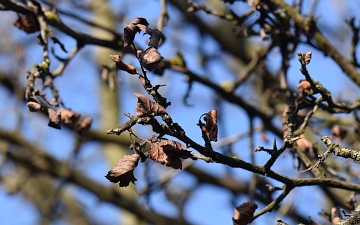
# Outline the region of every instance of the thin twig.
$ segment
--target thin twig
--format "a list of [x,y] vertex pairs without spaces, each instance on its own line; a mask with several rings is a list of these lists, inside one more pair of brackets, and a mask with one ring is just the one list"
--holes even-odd
[[285,184],[283,187],[283,192],[273,201],[260,211],[254,214],[253,219],[254,220],[258,217],[266,213],[271,211],[287,196],[293,188],[293,186],[287,185]]
[[81,46],[79,47],[78,45],[74,47],[67,58],[63,61],[61,65],[57,66],[59,67],[53,71],[52,74],[53,77],[56,77],[62,74],[64,70],[68,64],[73,58],[79,50],[80,50]]

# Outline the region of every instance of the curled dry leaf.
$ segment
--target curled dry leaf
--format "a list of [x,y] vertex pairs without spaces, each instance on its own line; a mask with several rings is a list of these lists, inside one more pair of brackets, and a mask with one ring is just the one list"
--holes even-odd
[[48,112],[50,121],[49,120],[48,126],[52,127],[56,129],[61,129],[60,123],[60,119],[59,116],[54,109],[50,108],[48,108]]
[[253,214],[258,207],[257,204],[253,203],[247,201],[243,203],[234,209],[234,213],[233,222],[234,225],[245,225],[249,223],[250,223],[253,218]]
[[135,37],[136,33],[140,32],[140,28],[136,26],[136,25],[140,24],[146,26],[150,25],[149,24],[146,19],[141,17],[137,17],[127,25],[124,29],[124,47],[126,47],[132,44]]
[[117,70],[118,69],[119,69],[123,71],[125,71],[131,74],[137,74],[136,68],[133,66],[125,63],[121,60],[121,56],[119,55],[111,55],[108,57],[110,57],[112,61],[116,63]]
[[58,110],[57,113],[60,118],[62,123],[68,126],[74,126],[75,123],[80,119],[80,115],[68,109],[62,108]]
[[147,97],[139,93],[134,93],[134,94],[138,99],[138,101],[135,108],[136,114],[136,116],[140,117],[149,116],[157,116],[162,115],[166,113],[166,109],[162,106],[152,101]]
[[113,167],[108,173],[105,177],[110,181],[114,183],[120,182],[119,183],[119,187],[124,187],[128,186],[130,182],[134,183],[137,179],[134,176],[133,172],[137,165],[140,158],[140,154],[133,154],[131,155],[126,155],[121,159],[118,162],[117,166]]
[[36,102],[29,101],[27,104],[29,111],[32,112],[40,111],[42,108],[41,104],[40,104]]
[[26,16],[18,15],[18,19],[14,22],[14,26],[15,26],[21,30],[22,30],[29,34],[32,33],[40,31],[40,26],[38,21],[36,17],[33,15]]
[[91,117],[87,117],[83,119],[82,119],[78,125],[77,128],[77,132],[78,130],[79,135],[81,135],[85,133],[90,129],[92,123],[92,119]]
[[307,64],[309,64],[311,60],[312,55],[312,51],[308,51],[310,52],[305,53],[304,58],[304,62]]
[[149,34],[150,36],[150,37],[148,41],[148,45],[151,47],[158,48],[160,40],[162,36],[162,35],[161,31],[157,29],[153,29],[149,28],[148,27],[141,24],[138,24],[137,27],[139,27],[142,32],[143,30],[144,34]]
[[214,109],[210,111],[205,115],[204,119],[206,122],[205,126],[203,126],[201,127],[202,131],[206,133],[207,136],[210,141],[217,141],[218,130],[217,121],[217,110]]
[[144,51],[138,50],[137,53],[137,57],[139,60],[141,65],[146,69],[150,71],[152,71],[163,58],[164,58],[155,47],[149,47]]
[[186,148],[178,142],[170,140],[159,140],[161,141],[153,142],[149,142],[150,144],[150,148],[148,152],[149,153],[149,157],[155,161],[161,164],[165,164],[166,166],[171,167],[175,169],[182,169],[182,164],[181,159],[191,158],[191,152],[186,150]]

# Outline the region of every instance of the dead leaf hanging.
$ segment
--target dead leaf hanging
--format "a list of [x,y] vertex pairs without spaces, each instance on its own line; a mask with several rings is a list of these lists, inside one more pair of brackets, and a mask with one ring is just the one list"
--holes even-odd
[[117,70],[118,69],[119,69],[123,71],[127,72],[131,74],[137,74],[136,68],[133,66],[125,63],[121,60],[121,56],[119,55],[111,55],[108,57],[110,57],[112,61],[116,63]]
[[150,25],[149,24],[146,19],[141,17],[137,17],[127,25],[124,29],[124,47],[126,47],[132,44],[135,37],[136,33],[140,32],[140,28],[136,26],[136,25],[140,24],[146,26]]
[[189,158],[192,156],[190,151],[187,151],[185,147],[178,142],[169,140],[159,140],[161,141],[153,142],[149,142],[151,146],[148,152],[149,153],[149,157],[155,161],[161,164],[165,164],[166,166],[171,167],[175,169],[182,169],[182,164],[181,159],[184,159]]
[[234,225],[246,225],[251,222],[251,221],[253,218],[253,214],[258,207],[257,204],[253,203],[247,201],[243,203],[234,209],[234,213],[233,222]]
[[166,109],[162,106],[152,101],[147,97],[139,93],[134,93],[134,94],[138,99],[138,101],[135,108],[136,114],[136,116],[140,117],[149,116],[160,116],[166,113]]
[[134,185],[136,183],[133,183],[137,180],[134,176],[133,172],[137,165],[140,158],[140,155],[136,154],[131,154],[133,155],[126,155],[121,159],[118,162],[117,166],[113,167],[108,173],[105,177],[110,181],[114,183],[115,183],[119,182],[119,186],[122,187],[127,187],[130,183],[131,181]]
[[22,30],[29,34],[32,33],[40,31],[40,26],[38,21],[35,15],[31,15],[27,16],[18,15],[18,19],[14,22],[14,26],[15,26],[21,30]]
[[143,30],[144,34],[149,34],[150,36],[149,40],[148,41],[148,45],[151,47],[158,48],[160,40],[161,40],[162,34],[160,30],[156,29],[152,29],[148,27],[141,24],[138,24],[137,27],[139,27],[142,32]]
[[205,133],[210,141],[217,141],[218,130],[217,121],[217,110],[214,109],[210,111],[205,115],[204,119],[206,122],[205,126],[201,126],[202,131],[205,132]]
[[163,58],[164,58],[155,47],[149,47],[144,51],[138,50],[137,53],[137,57],[139,60],[141,65],[146,69],[150,71],[152,71]]

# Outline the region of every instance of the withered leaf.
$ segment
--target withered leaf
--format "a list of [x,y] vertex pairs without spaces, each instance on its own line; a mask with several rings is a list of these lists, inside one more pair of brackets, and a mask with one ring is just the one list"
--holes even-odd
[[87,117],[83,119],[82,119],[78,125],[77,128],[77,132],[78,130],[79,135],[83,135],[85,133],[90,129],[92,123],[92,119],[91,117]]
[[137,74],[136,68],[133,66],[125,63],[121,60],[121,56],[119,55],[110,55],[111,60],[116,63],[117,70],[118,69],[119,69],[123,71],[125,71],[131,74]]
[[158,116],[162,115],[166,113],[166,109],[162,106],[152,101],[147,97],[139,93],[134,93],[134,94],[138,99],[138,101],[135,108],[136,116],[140,117],[147,116]]
[[60,123],[60,119],[59,116],[54,109],[50,108],[48,108],[48,112],[49,116],[48,114],[50,120],[48,124],[48,126],[52,127],[56,129],[60,129],[59,130],[61,129]]
[[15,26],[21,30],[22,30],[29,34],[32,33],[40,31],[40,26],[38,21],[35,15],[28,16],[18,15],[18,19],[14,22],[14,26]]
[[150,37],[148,41],[148,45],[151,47],[158,48],[160,40],[162,36],[162,34],[160,30],[156,29],[152,29],[148,27],[141,24],[138,24],[137,27],[139,27],[142,32],[143,30],[144,34],[149,34],[150,36]]
[[126,155],[121,159],[118,162],[117,166],[113,167],[108,173],[105,177],[110,181],[114,183],[115,183],[119,182],[119,186],[122,187],[127,187],[130,183],[131,181],[134,185],[136,183],[133,183],[137,180],[134,176],[133,172],[137,165],[140,158],[140,154],[134,154],[130,155]]
[[160,61],[164,58],[155,47],[149,47],[144,51],[138,50],[137,53],[137,57],[139,60],[141,65],[146,69],[150,71],[152,71]]
[[150,25],[149,24],[146,19],[141,17],[137,17],[127,25],[124,29],[124,47],[126,47],[132,44],[134,39],[137,32],[140,32],[140,28],[136,26],[136,25],[140,24],[146,26]]
[[251,222],[252,218],[253,218],[253,214],[258,207],[257,204],[253,203],[247,201],[243,203],[234,209],[234,217],[232,218],[233,220],[233,225],[246,225]]
[[27,104],[29,111],[32,112],[40,111],[42,108],[41,104],[40,104],[36,102],[29,101]]
[[72,126],[80,119],[80,115],[68,109],[62,108],[58,110],[57,113],[60,118],[62,123],[68,126]]
[[210,141],[217,141],[218,130],[217,121],[217,110],[214,109],[210,111],[205,115],[204,119],[206,122],[205,126],[202,126],[201,129],[205,132],[207,136]]
[[159,140],[161,141],[153,142],[149,142],[150,144],[150,148],[148,152],[151,159],[161,164],[165,164],[166,166],[171,167],[175,169],[182,169],[182,164],[181,159],[191,158],[191,152],[186,150],[186,148],[178,142],[170,140]]

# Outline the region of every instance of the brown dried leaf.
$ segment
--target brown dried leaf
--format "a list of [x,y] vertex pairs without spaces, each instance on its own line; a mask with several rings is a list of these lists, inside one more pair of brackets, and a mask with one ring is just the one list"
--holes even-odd
[[32,112],[40,111],[42,108],[41,104],[40,104],[36,102],[29,101],[27,104],[29,111]]
[[217,121],[217,110],[214,109],[210,111],[205,115],[204,119],[206,122],[205,126],[202,126],[201,129],[205,132],[207,136],[210,141],[217,141],[218,130]]
[[126,47],[132,44],[134,39],[137,32],[140,32],[140,27],[139,29],[136,25],[140,24],[146,26],[150,25],[149,24],[146,19],[141,17],[137,17],[127,25],[124,29],[124,47]]
[[149,153],[149,157],[155,161],[161,164],[165,164],[166,166],[171,167],[175,169],[182,169],[182,164],[181,159],[184,159],[189,158],[192,156],[189,150],[188,152],[185,147],[178,142],[169,140],[159,140],[161,141],[153,142],[149,142],[151,146],[148,152]]
[[253,203],[247,201],[243,203],[234,209],[234,213],[233,222],[234,225],[245,225],[251,222],[252,218],[253,218],[253,214],[258,207],[257,204]]
[[147,116],[160,116],[166,113],[166,109],[162,106],[152,101],[147,97],[139,93],[134,93],[134,94],[138,99],[138,101],[135,108],[136,116],[140,117]]
[[83,119],[82,119],[78,125],[77,128],[77,132],[78,130],[79,135],[81,135],[85,133],[90,129],[92,123],[92,119],[91,117],[87,117]]
[[105,177],[110,181],[114,183],[120,182],[119,183],[119,187],[124,187],[128,186],[130,182],[134,183],[137,179],[134,176],[133,172],[137,165],[140,158],[140,154],[133,154],[131,155],[126,155],[121,159],[118,162],[117,166],[113,167],[108,173]]
[[136,26],[140,28],[140,30],[144,32],[144,34],[149,34],[150,36],[149,40],[148,41],[148,45],[155,48],[158,48],[160,40],[161,40],[162,35],[161,31],[157,29],[153,29],[149,28],[146,26],[140,24]]
[[50,121],[49,120],[48,126],[52,127],[56,129],[61,129],[60,122],[60,118],[59,116],[54,109],[50,108],[48,108],[48,112]]
[[135,37],[136,32],[138,32],[137,27],[131,24],[127,25],[124,29],[124,47],[126,47],[132,44]]
[[153,47],[149,47],[144,51],[138,50],[137,53],[137,57],[144,68],[150,71],[152,71],[156,66],[164,57],[162,56],[161,55],[157,49]]
[[127,64],[122,61],[121,60],[121,56],[119,55],[112,55],[108,56],[110,57],[112,61],[116,63],[117,70],[118,69],[119,69],[123,71],[125,71],[131,74],[137,74],[136,68],[134,66]]
[[34,16],[26,16],[18,15],[18,19],[14,22],[14,26],[15,26],[21,30],[22,30],[29,34],[32,33],[40,31],[40,26],[38,21],[36,17]]
[[74,126],[76,122],[80,119],[80,115],[68,109],[62,108],[58,110],[57,113],[60,118],[62,123],[68,126]]

